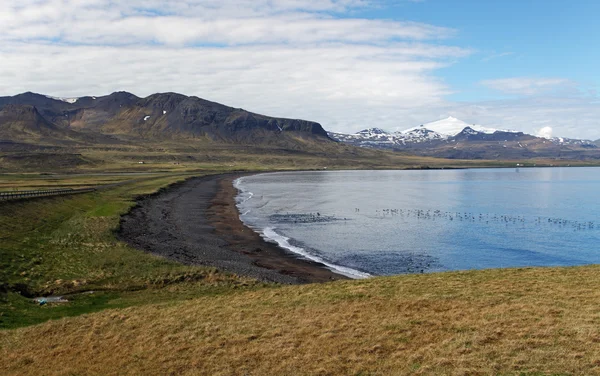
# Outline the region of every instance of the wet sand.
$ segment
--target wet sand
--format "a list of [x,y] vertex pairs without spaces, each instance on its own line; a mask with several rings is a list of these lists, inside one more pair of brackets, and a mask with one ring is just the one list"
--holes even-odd
[[231,182],[242,174],[225,174],[194,178],[171,186],[155,194],[141,198],[130,212],[122,217],[118,237],[136,248],[186,264],[195,265],[213,266],[221,270],[258,279],[264,281],[291,284],[322,282],[347,278],[331,271],[322,264],[308,260],[264,240],[241,222],[235,202],[237,191]]

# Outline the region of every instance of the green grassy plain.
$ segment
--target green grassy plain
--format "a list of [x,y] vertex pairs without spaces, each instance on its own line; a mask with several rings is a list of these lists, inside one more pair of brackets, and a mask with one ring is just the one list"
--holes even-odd
[[[127,375],[201,374],[222,375],[413,375],[575,375],[600,374],[600,267],[505,269],[402,276],[287,287],[263,283],[208,268],[185,266],[132,248],[114,238],[120,216],[132,207],[137,196],[151,193],[191,176],[237,169],[295,168],[272,154],[259,162],[272,161],[272,165],[221,162],[204,166],[212,169],[198,170],[203,164],[186,165],[168,164],[113,164],[112,172],[101,175],[63,175],[51,177],[51,184],[69,186],[123,183],[91,193],[0,203],[0,329],[0,375]],[[0,187],[43,187],[49,175],[31,174],[1,174]],[[65,295],[70,303],[39,305],[32,302],[32,296]],[[152,174],[139,176],[114,173],[136,168]],[[414,167],[420,164],[409,158],[394,167]],[[308,167],[322,166],[324,160],[317,158]],[[103,154],[103,159],[112,163],[117,160]],[[432,161],[441,166],[448,161]],[[346,167],[357,167],[351,160]]]
[[[157,174],[111,188],[92,193],[0,203],[0,238],[2,256],[0,260],[0,287],[4,292],[0,297],[0,329],[33,324],[53,318],[79,314],[112,306],[126,306],[130,295],[134,303],[142,300],[143,293],[156,294],[156,290],[168,285],[186,283],[195,294],[209,285],[212,289],[223,283],[231,285],[246,285],[250,282],[235,276],[220,275],[215,269],[184,266],[131,248],[115,239],[114,232],[118,225],[119,219],[133,204],[136,196],[152,193],[164,186],[185,179],[191,175],[173,174]],[[39,307],[31,303],[32,297],[69,294],[70,304]],[[75,176],[62,179],[62,185],[77,182],[86,177]],[[120,180],[117,175],[108,180]],[[103,176],[103,181],[111,177]]]
[[20,146],[11,151],[0,151],[0,173],[79,173],[168,172],[187,172],[209,170],[227,171],[244,169],[254,171],[281,169],[379,169],[426,168],[493,167],[514,167],[517,163],[527,166],[581,166],[594,165],[594,161],[540,160],[467,160],[443,159],[410,155],[404,153],[360,148],[338,143],[320,142],[297,138],[297,142],[288,147],[268,145],[221,144],[202,139],[163,140],[157,143],[147,140],[142,143],[131,142],[117,145],[81,145],[68,147],[47,145],[48,149],[38,149],[32,146]]

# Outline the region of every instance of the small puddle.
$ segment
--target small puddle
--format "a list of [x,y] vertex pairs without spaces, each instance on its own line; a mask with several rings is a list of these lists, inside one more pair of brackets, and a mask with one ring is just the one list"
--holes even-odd
[[39,297],[32,300],[40,305],[44,305],[50,303],[66,303],[69,301],[68,300],[61,296],[51,296],[47,297]]
[[[50,296],[46,297],[37,297],[32,300],[40,305],[45,305],[51,303],[67,303],[70,301],[63,296]],[[77,294],[92,294],[95,292],[93,291],[86,291],[82,292]]]

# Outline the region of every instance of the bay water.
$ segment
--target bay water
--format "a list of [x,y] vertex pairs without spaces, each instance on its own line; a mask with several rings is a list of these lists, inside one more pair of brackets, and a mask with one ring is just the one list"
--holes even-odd
[[324,171],[267,173],[239,178],[235,183],[239,191],[237,202],[242,221],[266,239],[300,255],[323,263],[332,269],[355,278],[382,275],[507,267],[550,266],[565,266],[600,263],[600,168],[508,168],[494,169],[387,171]]

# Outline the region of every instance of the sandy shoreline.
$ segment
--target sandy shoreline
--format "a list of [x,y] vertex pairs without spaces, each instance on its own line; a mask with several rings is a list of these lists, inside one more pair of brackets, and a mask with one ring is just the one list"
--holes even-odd
[[266,281],[290,284],[321,282],[347,278],[329,270],[322,264],[301,258],[297,255],[264,240],[241,222],[235,202],[237,191],[232,181],[243,174],[223,174],[193,178],[170,187],[157,194],[142,198],[130,212],[122,217],[118,238],[139,249],[187,264],[213,266],[225,271]]

